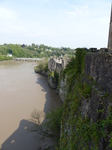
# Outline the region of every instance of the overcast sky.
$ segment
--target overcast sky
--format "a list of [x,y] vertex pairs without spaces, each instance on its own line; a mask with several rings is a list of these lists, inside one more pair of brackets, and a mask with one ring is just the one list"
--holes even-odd
[[38,44],[43,44],[56,47],[61,47],[61,46],[74,48],[81,47],[96,47],[98,48],[103,47],[107,47],[108,35],[110,17],[111,5],[111,0],[0,0],[0,44],[8,43],[19,44],[28,44],[28,45],[33,43]]

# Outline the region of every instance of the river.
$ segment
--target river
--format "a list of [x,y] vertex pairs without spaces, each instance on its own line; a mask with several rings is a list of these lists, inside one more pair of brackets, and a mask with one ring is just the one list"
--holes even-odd
[[29,120],[31,116],[31,112],[35,109],[46,113],[49,111],[61,106],[62,103],[59,98],[55,93],[55,91],[50,88],[47,82],[46,78],[34,72],[34,68],[37,64],[37,62],[30,62],[9,61],[5,62],[0,62],[0,140],[1,150],[37,150],[38,145],[40,142],[38,138],[36,138],[37,134],[26,129],[32,124],[29,121]]

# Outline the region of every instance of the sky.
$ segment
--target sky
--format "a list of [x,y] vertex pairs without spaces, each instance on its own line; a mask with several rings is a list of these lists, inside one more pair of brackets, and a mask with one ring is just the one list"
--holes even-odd
[[80,47],[84,47],[88,48],[93,47],[99,48],[103,47],[107,47],[109,27],[111,7],[111,0],[0,0],[0,45],[5,43],[10,44],[10,43],[17,44],[25,44],[30,45],[33,43],[38,44],[42,44],[55,47],[62,47],[60,46],[74,48]]

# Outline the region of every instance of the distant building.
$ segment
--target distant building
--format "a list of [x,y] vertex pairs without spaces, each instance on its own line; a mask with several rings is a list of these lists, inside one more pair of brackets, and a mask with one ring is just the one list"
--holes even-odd
[[12,57],[12,54],[7,54],[7,57]]

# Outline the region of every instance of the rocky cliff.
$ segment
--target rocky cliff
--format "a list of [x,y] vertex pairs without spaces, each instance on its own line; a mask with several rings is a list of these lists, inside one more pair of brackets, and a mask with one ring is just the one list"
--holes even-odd
[[68,149],[73,150],[111,150],[112,148],[112,92],[112,57],[110,53],[101,52],[91,53],[85,53],[83,50],[79,49],[76,53],[76,58],[74,62],[73,63],[71,62],[72,67],[69,70],[70,66],[66,69],[66,73],[68,77],[67,82],[67,87],[68,85],[66,99],[64,102],[64,104],[62,120],[61,137],[60,142],[60,150]]
[[48,78],[48,82],[51,87],[52,88],[56,89],[58,87],[59,94],[61,101],[62,99],[63,103],[66,97],[67,91],[67,87],[66,80],[65,78],[61,78],[61,73],[65,68],[70,59],[68,58],[64,59],[66,58],[60,58],[56,59],[54,58],[50,58],[48,64],[49,74]]
[[66,98],[67,92],[67,84],[66,77],[64,78],[60,78],[59,87],[59,95],[60,99],[64,102]]
[[59,91],[59,95],[61,99],[64,103],[63,104],[63,112],[61,118],[61,133],[59,146],[59,150],[112,150],[112,56],[111,52],[87,52],[87,50],[78,48],[76,51],[75,58],[70,59],[65,68],[63,60],[55,59],[51,58],[48,63],[49,73],[48,77],[49,83],[52,88],[57,88],[58,86]]

